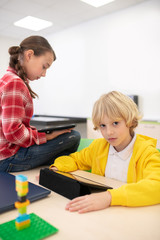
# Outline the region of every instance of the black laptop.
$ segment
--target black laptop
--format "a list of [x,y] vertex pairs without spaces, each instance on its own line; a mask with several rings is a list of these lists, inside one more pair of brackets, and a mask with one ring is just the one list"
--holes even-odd
[[[17,193],[15,189],[15,176],[5,172],[0,172],[0,213],[16,208],[14,207],[14,203],[19,200],[17,198]],[[49,195],[51,191],[42,187],[29,182],[29,191],[27,195],[27,199],[31,200],[29,201],[32,202],[38,200],[45,197]]]

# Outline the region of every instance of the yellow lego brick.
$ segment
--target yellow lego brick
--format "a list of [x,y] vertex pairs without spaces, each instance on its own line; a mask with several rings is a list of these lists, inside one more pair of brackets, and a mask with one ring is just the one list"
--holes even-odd
[[27,199],[26,201],[22,203],[20,202],[15,202],[15,207],[18,208],[22,208],[30,204],[30,201]]
[[18,223],[15,221],[16,228],[17,230],[21,230],[29,227],[31,222],[29,218],[28,220],[24,221],[25,222]]
[[16,185],[27,186],[28,186],[28,181],[22,182],[18,180],[16,180]]
[[16,190],[19,194],[20,193],[24,195],[28,193],[28,189],[22,189],[16,188]]

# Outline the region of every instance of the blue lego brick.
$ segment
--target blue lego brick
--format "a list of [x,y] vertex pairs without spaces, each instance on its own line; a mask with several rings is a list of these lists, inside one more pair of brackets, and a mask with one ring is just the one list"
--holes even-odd
[[16,180],[23,182],[27,181],[27,177],[23,175],[17,175],[16,178]]
[[30,215],[26,214],[22,214],[24,215],[21,215],[16,218],[16,222],[19,223],[30,219]]

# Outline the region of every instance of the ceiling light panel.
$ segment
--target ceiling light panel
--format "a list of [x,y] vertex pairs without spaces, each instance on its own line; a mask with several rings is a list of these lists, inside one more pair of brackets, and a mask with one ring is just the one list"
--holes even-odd
[[53,23],[42,19],[41,19],[30,16],[28,16],[14,23],[14,25],[20,27],[28,29],[35,31],[39,31],[46,28],[51,26],[52,24]]
[[81,0],[81,1],[86,3],[92,6],[96,7],[100,7],[107,4],[108,4],[112,2],[116,0]]

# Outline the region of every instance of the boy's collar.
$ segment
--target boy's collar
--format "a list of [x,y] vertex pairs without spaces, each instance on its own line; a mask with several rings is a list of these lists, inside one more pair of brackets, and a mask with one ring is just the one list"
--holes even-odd
[[115,148],[111,145],[110,146],[109,151],[109,155],[113,155],[115,154],[119,156],[122,160],[126,160],[131,154],[133,152],[133,148],[136,138],[136,134],[134,134],[134,136],[131,141],[126,148],[119,152],[117,152]]

